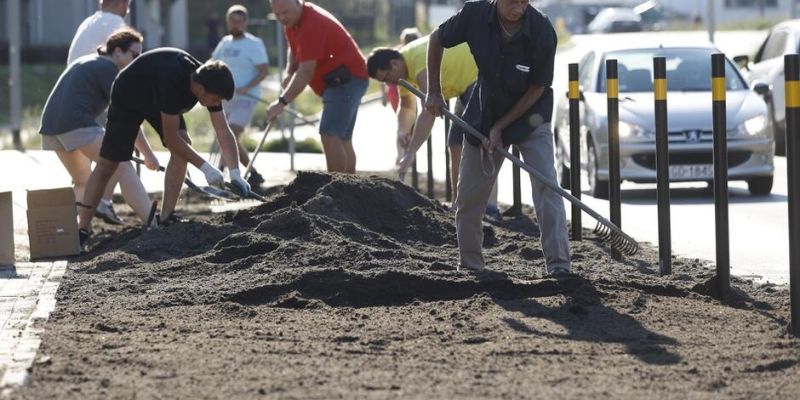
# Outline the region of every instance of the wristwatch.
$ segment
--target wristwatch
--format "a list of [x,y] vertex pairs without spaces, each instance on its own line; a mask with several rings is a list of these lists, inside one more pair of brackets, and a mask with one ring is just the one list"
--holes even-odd
[[282,95],[278,97],[278,102],[285,106],[288,106],[289,103],[283,95]]

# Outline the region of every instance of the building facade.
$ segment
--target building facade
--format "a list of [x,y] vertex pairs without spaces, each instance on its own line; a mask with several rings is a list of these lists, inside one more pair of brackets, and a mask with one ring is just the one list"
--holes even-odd
[[[60,57],[66,59],[66,51],[79,24],[88,16],[97,11],[99,0],[20,0],[22,19],[21,24],[23,57],[33,55],[37,59],[42,57],[46,60],[53,61]],[[188,0],[134,0],[131,4],[131,12],[127,19],[129,23],[142,32],[145,38],[145,48],[152,48],[162,46],[186,47],[188,43]],[[7,0],[0,0],[0,26],[6,27],[9,23],[6,19]],[[7,29],[0,29],[0,48],[6,48],[8,35]],[[0,54],[0,59],[5,59],[6,54]],[[161,19],[166,15],[168,22]],[[161,28],[166,25],[168,29]],[[52,55],[52,60],[48,59]]]

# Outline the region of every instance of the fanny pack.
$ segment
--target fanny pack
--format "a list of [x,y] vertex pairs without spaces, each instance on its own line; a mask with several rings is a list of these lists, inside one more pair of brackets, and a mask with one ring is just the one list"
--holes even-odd
[[340,86],[349,82],[351,78],[351,74],[349,70],[346,65],[342,65],[328,73],[323,76],[323,79],[328,87],[331,88]]

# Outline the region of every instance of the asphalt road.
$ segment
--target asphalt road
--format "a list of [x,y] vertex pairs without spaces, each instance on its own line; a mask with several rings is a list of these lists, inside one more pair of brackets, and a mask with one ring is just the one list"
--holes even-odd
[[[786,159],[778,156],[775,163],[775,184],[771,196],[751,197],[744,182],[730,182],[730,256],[733,275],[749,276],[778,283],[787,283],[789,278],[787,205]],[[671,192],[672,241],[674,254],[712,261],[716,259],[714,208],[713,192],[703,183],[691,184],[673,184]],[[555,93],[565,92],[567,64],[578,61],[588,48],[615,41],[656,43],[660,40],[691,43],[707,40],[707,34],[703,32],[668,32],[662,33],[580,36],[573,37],[572,44],[557,55]],[[658,242],[656,195],[655,185],[623,183],[622,228],[638,240],[654,243]],[[755,32],[717,32],[715,45],[730,57],[741,54],[753,54],[767,33]],[[608,203],[585,195],[586,201],[604,215],[608,215]],[[502,200],[511,200],[506,191],[502,190]],[[588,219],[584,216],[585,226],[592,226]]]

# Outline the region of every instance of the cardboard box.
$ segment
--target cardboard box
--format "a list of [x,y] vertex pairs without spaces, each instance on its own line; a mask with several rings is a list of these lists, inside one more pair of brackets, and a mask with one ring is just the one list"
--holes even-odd
[[31,258],[56,257],[76,255],[80,253],[77,218],[74,192],[72,188],[55,189],[28,191],[27,197],[28,205],[27,216]]
[[13,220],[13,201],[11,192],[0,193],[0,265],[15,265],[15,250]]

